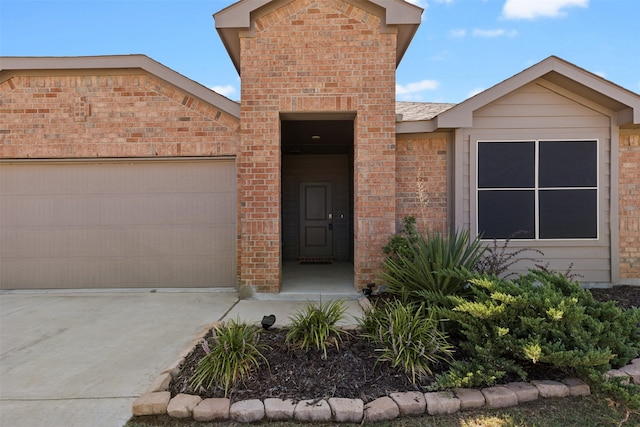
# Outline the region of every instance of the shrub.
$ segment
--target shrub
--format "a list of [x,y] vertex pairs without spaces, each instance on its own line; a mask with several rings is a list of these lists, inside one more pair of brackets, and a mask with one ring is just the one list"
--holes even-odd
[[267,361],[261,351],[265,348],[258,343],[258,330],[255,326],[230,320],[224,324],[215,327],[213,341],[211,345],[205,340],[202,345],[206,355],[199,361],[191,381],[191,387],[196,390],[203,386],[210,388],[215,382],[223,385],[226,397],[231,386],[259,366],[260,359]]
[[383,248],[383,253],[389,256],[394,257],[401,256],[410,257],[412,253],[411,247],[414,246],[420,237],[416,224],[416,218],[412,216],[402,218],[403,225],[403,229],[397,234],[391,237],[387,243]]
[[472,298],[451,297],[453,308],[445,311],[446,315],[460,327],[460,332],[464,337],[461,347],[473,358],[480,361],[508,359],[523,368],[529,364],[542,363],[557,368],[571,370],[585,378],[593,370],[604,372],[612,366],[620,366],[637,356],[640,350],[640,309],[624,310],[618,308],[612,303],[599,303],[594,300],[589,291],[582,289],[578,282],[571,282],[565,276],[538,271],[533,271],[512,281],[470,273],[450,273],[460,278],[466,274],[471,284]]
[[384,260],[381,279],[388,288],[389,292],[398,296],[404,301],[422,301],[438,304],[446,304],[448,295],[459,295],[465,293],[466,279],[438,273],[442,270],[461,267],[472,270],[483,254],[484,250],[478,237],[471,241],[469,230],[452,232],[447,235],[440,233],[427,233],[424,237],[416,232],[410,231],[406,232],[405,245],[400,245],[397,241],[393,245],[395,252]]
[[300,348],[306,352],[312,347],[322,351],[326,359],[328,345],[334,345],[338,347],[339,343],[342,339],[341,336],[344,332],[342,329],[336,326],[337,322],[343,318],[346,308],[343,300],[335,300],[327,303],[320,302],[319,304],[307,303],[304,309],[296,313],[290,318],[292,323],[286,336],[286,342],[289,346]]
[[617,401],[621,403],[630,410],[640,411],[640,385],[627,383],[621,377],[615,377],[608,379],[604,379],[600,373],[596,372],[592,372],[590,379],[597,390],[607,394]]
[[399,299],[385,304],[381,307],[375,307],[366,311],[359,323],[363,329],[363,335],[371,340],[378,346],[377,351],[381,353],[376,360],[389,362],[395,367],[399,367],[409,376],[414,384],[417,380],[432,374],[431,366],[437,363],[450,360],[453,348],[449,343],[445,334],[439,330],[437,320],[432,316],[427,316],[424,304],[403,304]]
[[517,373],[522,379],[526,378],[526,373],[519,368],[514,362],[506,359],[499,359],[481,360],[474,359],[470,360],[462,360],[454,361],[448,371],[437,375],[434,381],[430,387],[433,390],[442,390],[452,388],[475,388],[495,385],[500,380],[504,378],[508,371]]

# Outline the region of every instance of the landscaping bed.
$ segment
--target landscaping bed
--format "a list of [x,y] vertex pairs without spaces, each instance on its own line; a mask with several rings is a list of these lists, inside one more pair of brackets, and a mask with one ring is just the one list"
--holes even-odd
[[[408,376],[399,369],[394,368],[388,363],[375,363],[378,355],[372,342],[355,333],[345,335],[338,348],[328,348],[326,359],[321,351],[313,349],[306,352],[290,348],[285,342],[286,331],[281,329],[271,329],[260,332],[260,342],[266,346],[263,352],[267,362],[261,360],[261,367],[251,373],[242,381],[232,386],[227,397],[234,401],[271,398],[290,399],[297,401],[308,399],[324,399],[335,397],[361,399],[365,402],[400,391],[425,391],[431,383],[429,377],[414,385]],[[196,346],[186,359],[179,374],[171,381],[169,390],[173,397],[179,393],[196,394],[204,398],[225,397],[224,388],[212,387],[207,389],[193,390],[189,383],[198,362],[206,354],[201,346]],[[591,290],[595,299],[601,301],[616,301],[621,308],[640,307],[640,287],[620,286],[612,288]],[[540,364],[531,364],[527,368],[528,380],[542,379],[561,380],[572,374]],[[432,369],[434,375],[447,369],[446,364],[435,364]],[[454,356],[458,361],[466,356],[454,344]],[[501,382],[517,381],[517,377],[507,376]],[[210,331],[206,338],[211,338]]]

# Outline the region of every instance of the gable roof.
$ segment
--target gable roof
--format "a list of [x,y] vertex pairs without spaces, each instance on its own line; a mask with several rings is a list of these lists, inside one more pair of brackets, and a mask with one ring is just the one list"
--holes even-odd
[[[251,30],[256,19],[294,0],[241,0],[214,14],[216,28],[239,74],[240,74],[240,32]],[[397,27],[396,67],[399,64],[420,24],[423,9],[403,0],[343,0],[356,6],[372,12],[379,16],[383,22],[381,32],[387,27]]]
[[0,57],[0,72],[24,70],[70,70],[107,69],[141,69],[177,87],[194,96],[237,118],[240,118],[240,104],[227,98],[208,88],[159,63],[144,55],[111,55],[106,56],[58,57]]
[[537,79],[542,78],[607,108],[615,112],[617,116],[617,122],[619,126],[640,127],[640,95],[626,89],[588,71],[555,56],[551,56],[529,68],[438,115],[433,120],[427,127],[433,130],[440,128],[454,128],[473,127],[473,112]]

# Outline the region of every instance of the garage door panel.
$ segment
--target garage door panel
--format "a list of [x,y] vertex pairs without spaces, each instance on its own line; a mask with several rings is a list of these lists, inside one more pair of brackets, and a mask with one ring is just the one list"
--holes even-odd
[[189,227],[173,227],[169,230],[157,227],[121,228],[105,228],[73,227],[61,228],[45,232],[41,229],[17,230],[2,230],[0,254],[6,262],[12,262],[19,258],[59,258],[114,257],[129,256],[170,255],[176,253],[186,256],[201,256],[209,254],[216,256],[231,256],[234,251],[234,231],[225,226],[214,226],[195,228]]
[[[3,289],[38,288],[153,287],[192,287],[235,286],[235,252],[236,217],[235,166],[232,161],[205,161],[114,163],[32,163],[2,165],[0,179],[0,214],[1,263],[0,281]],[[23,179],[22,188],[17,184]]]
[[[18,289],[89,288],[156,288],[160,282],[163,287],[211,287],[211,282],[232,283],[236,274],[230,264],[215,266],[222,263],[208,257],[196,257],[182,259],[156,257],[132,259],[130,258],[104,259],[87,258],[80,265],[70,265],[59,259],[44,259],[38,260],[39,269],[32,269],[32,261],[18,260],[11,269],[12,275],[1,273],[3,282],[11,280]],[[64,287],[50,279],[57,276],[68,278]]]

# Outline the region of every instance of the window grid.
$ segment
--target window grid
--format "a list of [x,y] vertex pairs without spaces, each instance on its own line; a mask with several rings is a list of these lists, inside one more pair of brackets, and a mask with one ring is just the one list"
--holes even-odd
[[[476,140],[476,194],[485,191],[534,191],[534,239],[517,239],[524,241],[561,241],[584,240],[598,240],[600,236],[600,193],[599,189],[600,177],[600,164],[599,139],[528,139],[524,140]],[[540,188],[539,184],[540,164],[540,142],[596,142],[596,186],[588,187],[546,187],[541,191],[564,190],[596,190],[596,238],[548,238],[544,239],[540,238]],[[528,188],[516,187],[512,188],[496,187],[479,188],[479,145],[482,143],[497,143],[495,142],[514,143],[519,143],[534,142],[534,188]],[[480,231],[478,202],[480,198],[476,196],[476,207],[475,211],[476,229]],[[496,240],[505,240],[505,238],[500,238]]]

